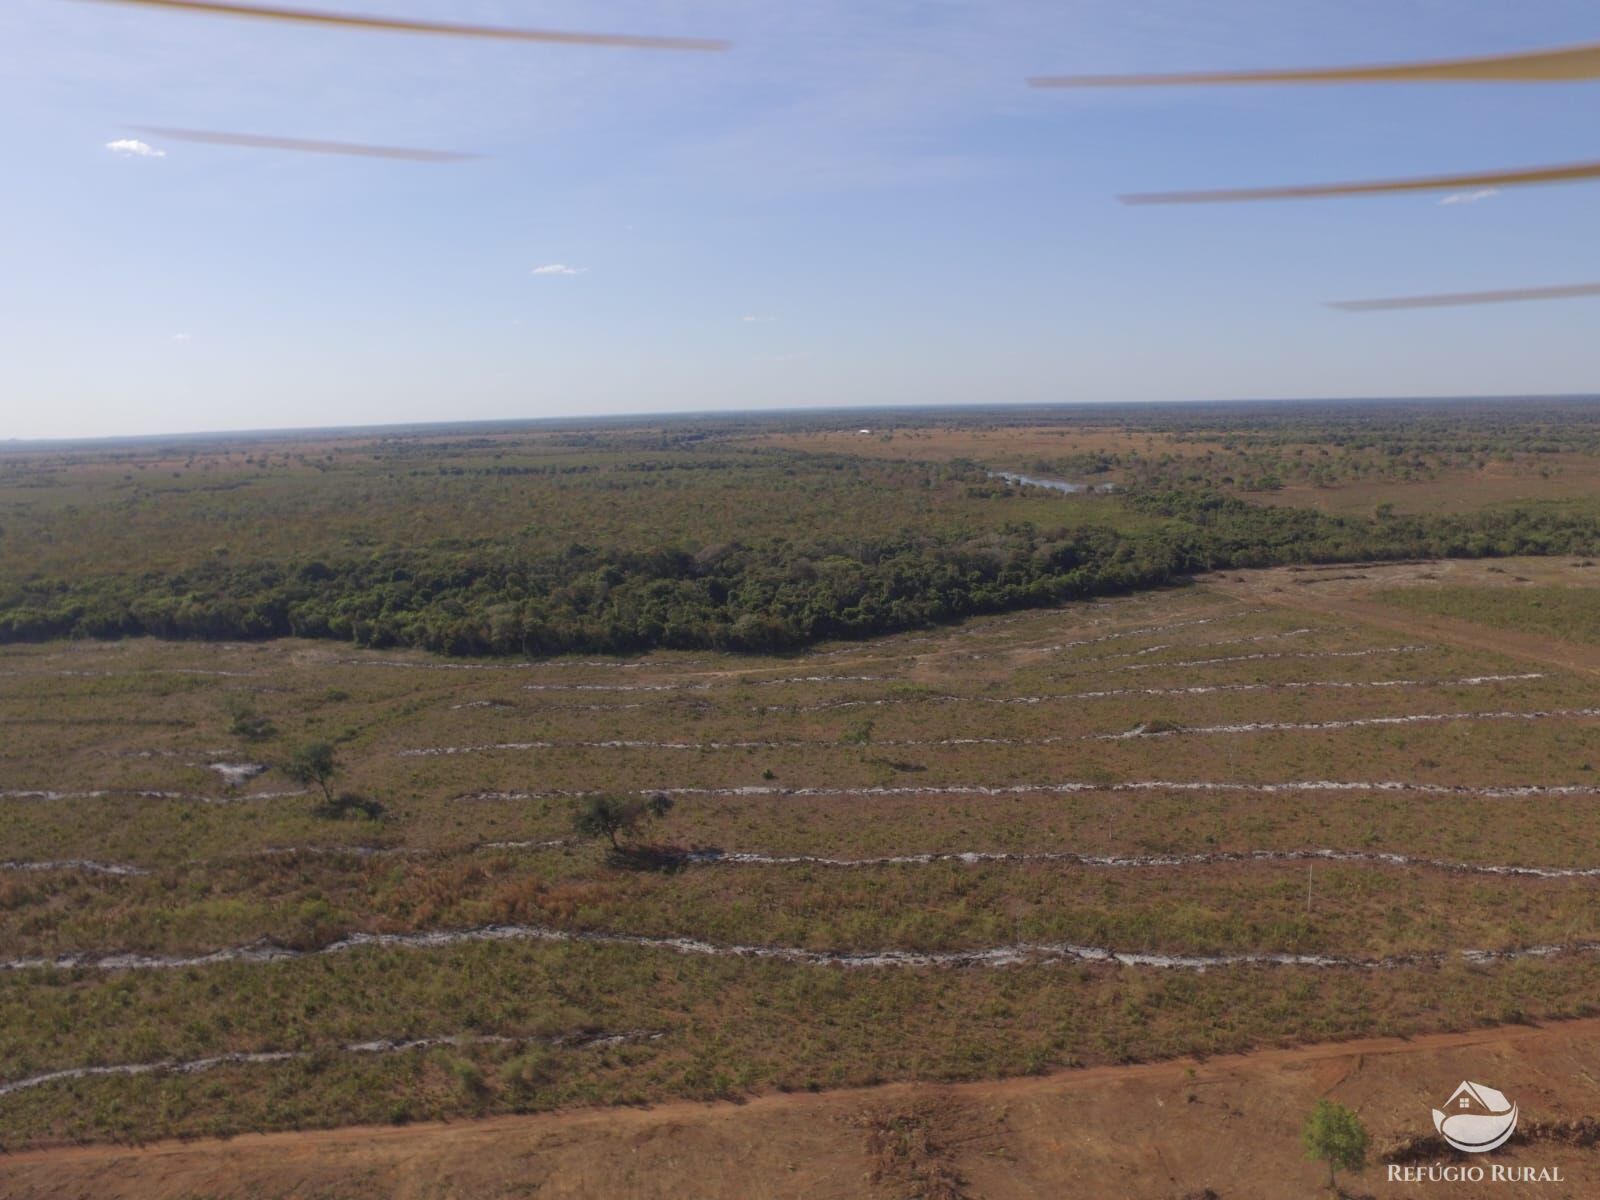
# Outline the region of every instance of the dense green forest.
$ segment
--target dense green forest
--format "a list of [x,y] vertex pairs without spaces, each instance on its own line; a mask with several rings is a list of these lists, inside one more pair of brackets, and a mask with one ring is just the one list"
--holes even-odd
[[[1066,496],[1004,484],[975,461],[901,462],[734,444],[726,430],[690,423],[647,430],[601,429],[487,436],[397,435],[294,441],[155,445],[19,455],[0,459],[0,641],[148,634],[171,638],[333,637],[371,646],[413,646],[457,655],[640,651],[654,647],[777,650],[828,638],[869,636],[990,612],[1159,586],[1204,569],[1419,557],[1600,552],[1600,509],[1585,501],[1543,502],[1448,515],[1338,515],[1248,502],[1253,477],[1172,465],[1132,474],[1116,495]],[[1305,458],[1334,441],[1371,457],[1569,454],[1590,450],[1594,427],[1586,408],[1562,423],[1542,409],[1521,424],[1452,418],[1382,425],[1302,414],[1298,443],[1277,412],[1257,423],[1220,413],[1208,435],[1243,453]],[[1191,413],[1180,437],[1206,432]],[[1063,465],[1093,469],[1082,456]]]

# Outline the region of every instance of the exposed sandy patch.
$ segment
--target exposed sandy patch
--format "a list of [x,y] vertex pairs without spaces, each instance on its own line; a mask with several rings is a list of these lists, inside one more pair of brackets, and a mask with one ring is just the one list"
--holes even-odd
[[[855,1091],[765,1096],[744,1104],[671,1103],[660,1107],[504,1117],[455,1123],[242,1136],[225,1142],[164,1143],[141,1149],[102,1146],[27,1152],[0,1159],[0,1187],[15,1200],[93,1196],[97,1200],[304,1197],[695,1197],[711,1200],[949,1195],[996,1200],[1067,1196],[1172,1200],[1213,1190],[1219,1200],[1273,1200],[1320,1195],[1321,1169],[1303,1159],[1296,1134],[1304,1114],[1319,1097],[1329,1096],[1359,1111],[1379,1153],[1431,1131],[1430,1111],[1465,1078],[1489,1083],[1519,1102],[1524,1128],[1600,1112],[1600,1020],[1505,1028],[1403,1040],[1377,1039],[1234,1056],[1065,1072],[1046,1077],[957,1085],[897,1085]],[[1354,1194],[1381,1198],[1425,1195],[1578,1198],[1600,1191],[1600,1153],[1573,1144],[1516,1142],[1479,1163],[1559,1168],[1566,1182],[1498,1185],[1388,1183],[1381,1162],[1346,1180]]]

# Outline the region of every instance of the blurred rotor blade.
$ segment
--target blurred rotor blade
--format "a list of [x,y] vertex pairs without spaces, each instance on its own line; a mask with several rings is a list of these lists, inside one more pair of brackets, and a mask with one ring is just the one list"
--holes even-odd
[[1351,312],[1383,311],[1396,309],[1442,307],[1600,296],[1600,282],[1570,285],[1400,297],[1331,302],[1328,306]]
[[1181,204],[1305,198],[1487,187],[1499,187],[1579,181],[1600,178],[1600,161],[1575,164],[1504,171],[1416,177],[1386,180],[1277,187],[1127,194],[1119,198],[1126,204]]
[[1217,84],[1338,83],[1355,82],[1562,82],[1600,78],[1600,43],[1589,43],[1544,50],[1438,60],[1328,68],[1194,72],[1151,74],[1093,74],[1032,77],[1027,83],[1038,88],[1204,85]]
[[215,0],[95,0],[100,3],[132,4],[180,11],[297,22],[337,27],[523,41],[689,51],[720,51],[728,48],[729,42],[711,39],[569,32],[428,21],[255,4],[226,3]]
[[453,162],[474,159],[482,156],[469,153],[283,137],[230,132],[193,130],[155,126],[129,126],[134,130],[169,139],[201,143],[263,149],[272,149],[321,154],[396,159],[424,162]]

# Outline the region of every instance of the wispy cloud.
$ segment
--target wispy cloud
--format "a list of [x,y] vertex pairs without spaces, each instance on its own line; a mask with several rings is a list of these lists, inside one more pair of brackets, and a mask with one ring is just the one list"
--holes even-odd
[[141,140],[129,138],[124,138],[105,143],[105,149],[119,156],[126,157],[158,158],[166,157],[166,152],[156,148]]
[[742,322],[751,323],[762,323],[769,322],[773,319],[769,316],[751,315],[744,315],[740,318]]
[[1438,205],[1451,205],[1469,203],[1475,203],[1498,195],[1498,189],[1492,188],[1485,188],[1473,191],[1454,193],[1446,196],[1438,201]]
[[588,269],[575,267],[559,263],[551,263],[534,268],[531,273],[536,276],[568,276],[582,274]]
[[171,336],[171,341],[180,343],[192,340],[192,335],[187,332],[178,332]]

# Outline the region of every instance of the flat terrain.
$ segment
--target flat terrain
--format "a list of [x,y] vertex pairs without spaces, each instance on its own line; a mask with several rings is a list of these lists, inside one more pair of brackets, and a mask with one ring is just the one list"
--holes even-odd
[[[1600,718],[1586,646],[1475,622],[1438,623],[1385,596],[1455,584],[1593,590],[1597,574],[1576,559],[1226,573],[1183,587],[771,658],[666,651],[632,658],[455,659],[289,639],[260,643],[52,642],[0,651],[4,871],[0,875],[0,1135],[9,1147],[503,1113],[1005,1076],[1378,1035],[1415,1035],[1595,1012]],[[676,804],[619,858],[571,829],[577,796],[669,792]],[[377,804],[333,813],[273,765],[315,736],[336,741],[343,788]],[[255,730],[236,732],[238,696],[254,705]]]
[[1104,427],[1018,426],[999,423],[989,426],[955,425],[931,428],[921,425],[877,427],[869,416],[867,427],[823,428],[757,434],[740,440],[741,444],[777,447],[814,453],[838,453],[857,457],[920,461],[938,461],[963,458],[1009,467],[1023,467],[1042,459],[1084,454],[1196,456],[1217,448],[1217,442],[1183,441],[1166,432]]
[[[1586,1198],[1600,1186],[1600,1150],[1581,1144],[1600,1104],[1600,1022],[1586,1019],[1542,1028],[1504,1027],[1408,1040],[1380,1039],[1127,1067],[1101,1067],[1043,1077],[958,1085],[898,1085],[814,1095],[769,1095],[741,1105],[673,1103],[642,1109],[489,1118],[458,1123],[245,1136],[229,1141],[25,1152],[0,1160],[0,1183],[16,1200],[238,1198],[568,1197],[837,1198],[916,1196],[1000,1200],[1069,1195],[1161,1200],[1211,1195],[1227,1200],[1270,1200],[1317,1193],[1322,1169],[1303,1160],[1297,1141],[1299,1115],[1325,1095],[1359,1109],[1372,1131],[1378,1160],[1345,1184],[1356,1196],[1401,1197],[1435,1186],[1454,1196]],[[1463,1078],[1516,1082],[1520,1135],[1492,1162],[1559,1173],[1563,1182],[1460,1184],[1388,1183],[1386,1158],[1449,1163],[1430,1141],[1430,1113]]]
[[[0,453],[0,1194],[387,1195],[629,1195],[714,1194],[969,1197],[1035,1194],[1178,1197],[1302,1194],[1316,1182],[1293,1137],[1313,1097],[1332,1093],[1357,1108],[1387,1154],[1431,1155],[1426,1114],[1465,1075],[1522,1099],[1532,1140],[1499,1158],[1545,1155],[1586,1170],[1591,1117],[1600,1010],[1600,512],[1588,483],[1600,454],[1595,405],[1557,400],[1517,405],[1223,406],[1015,415],[825,417],[154,442]],[[579,819],[599,804],[649,813],[611,838]],[[166,1145],[130,1158],[117,1144],[235,1137],[221,1155]],[[332,757],[320,782],[291,768],[319,742]],[[1077,492],[1007,482],[1002,471],[1096,486]]]
[[1339,565],[1246,573],[1216,581],[1218,586],[1242,598],[1328,615],[1340,615],[1395,632],[1435,638],[1459,646],[1510,655],[1524,660],[1600,674],[1600,610],[1594,587],[1574,586],[1575,572],[1594,569],[1589,560],[1523,559],[1511,561],[1431,561],[1407,564]]
[[1270,503],[1287,506],[1306,506],[1333,513],[1365,514],[1384,503],[1404,512],[1467,512],[1488,505],[1508,506],[1554,500],[1591,500],[1600,488],[1600,462],[1590,455],[1566,454],[1543,456],[1537,461],[1494,461],[1479,465],[1448,467],[1422,478],[1400,479],[1354,480],[1332,487],[1293,483],[1270,495]]

